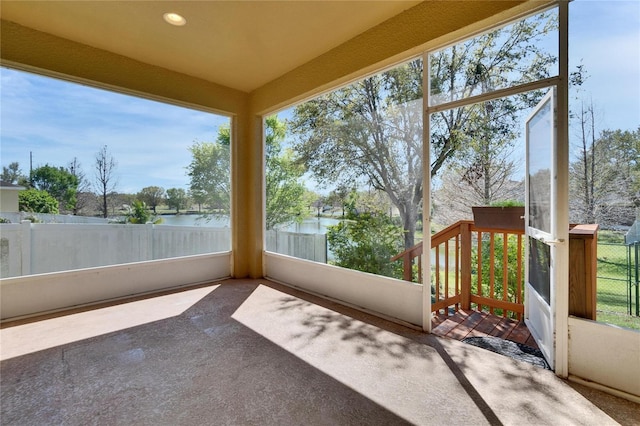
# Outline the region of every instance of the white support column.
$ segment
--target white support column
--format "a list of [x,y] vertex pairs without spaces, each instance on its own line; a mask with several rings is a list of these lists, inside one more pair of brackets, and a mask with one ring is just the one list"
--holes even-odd
[[568,112],[568,12],[569,2],[564,0],[559,2],[559,80],[557,90],[557,143],[556,152],[557,188],[556,207],[558,220],[556,224],[555,235],[564,242],[563,247],[551,247],[555,250],[556,286],[555,325],[555,371],[557,375],[564,378],[568,377],[568,326],[569,304],[569,276],[568,266],[569,260],[568,245],[569,237],[568,233],[569,221],[569,193],[568,189],[569,167]]

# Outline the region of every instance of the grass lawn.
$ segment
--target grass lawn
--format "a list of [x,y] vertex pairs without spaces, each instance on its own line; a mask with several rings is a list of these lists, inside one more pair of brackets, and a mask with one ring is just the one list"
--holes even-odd
[[[597,318],[598,322],[604,322],[624,327],[640,330],[640,317],[628,315],[628,285],[627,276],[628,272],[627,261],[627,247],[623,244],[623,234],[607,231],[601,231],[598,236],[597,295]],[[635,313],[635,303],[632,307]]]

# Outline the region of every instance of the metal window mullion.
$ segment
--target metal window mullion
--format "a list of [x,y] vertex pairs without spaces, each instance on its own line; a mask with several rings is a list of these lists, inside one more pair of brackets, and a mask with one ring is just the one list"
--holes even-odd
[[[427,106],[426,111],[427,115],[479,103],[502,98],[517,94],[545,88],[558,84],[560,78],[559,76],[555,76],[544,79],[522,84],[517,86],[501,89],[464,98],[455,101],[447,102],[433,106]],[[430,87],[428,89],[430,92]]]
[[423,267],[422,280],[423,287],[422,292],[422,327],[425,332],[431,333],[431,222],[430,216],[431,206],[430,133],[430,116],[427,110],[429,103],[430,84],[429,73],[430,68],[429,61],[429,52],[425,52],[422,57],[423,63],[423,79],[422,83],[423,91],[423,130],[422,159],[423,181],[423,238],[422,263]]

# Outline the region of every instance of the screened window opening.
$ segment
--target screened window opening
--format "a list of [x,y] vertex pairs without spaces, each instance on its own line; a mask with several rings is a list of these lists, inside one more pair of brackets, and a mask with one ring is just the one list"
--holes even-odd
[[[2,207],[2,278],[226,251],[230,250],[229,200],[230,196],[230,121],[227,117],[125,95],[6,68],[0,68],[2,80]],[[21,241],[31,241],[31,247],[22,247]],[[7,195],[9,190],[18,194],[14,199]],[[30,262],[23,261],[22,256],[30,256]]]
[[364,79],[266,119],[266,249],[273,252],[370,273],[403,279],[403,261],[392,259],[422,241],[422,132],[422,61],[418,59]]

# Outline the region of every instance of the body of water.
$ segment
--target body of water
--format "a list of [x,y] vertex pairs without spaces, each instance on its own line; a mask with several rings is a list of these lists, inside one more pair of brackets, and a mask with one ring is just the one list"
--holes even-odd
[[342,221],[336,218],[331,218],[321,217],[319,218],[308,218],[303,220],[302,223],[296,223],[281,227],[278,227],[278,230],[291,232],[311,234],[326,234],[328,226],[336,225]]
[[163,219],[161,225],[186,226],[192,226],[215,227],[219,228],[222,227],[229,227],[229,218],[224,216],[213,216],[206,218],[196,214],[182,214],[180,215],[162,215],[158,216]]
[[[229,217],[213,217],[206,219],[198,215],[190,215],[184,214],[182,215],[160,215],[163,222],[159,225],[190,226],[219,227],[229,227]],[[303,220],[302,223],[296,223],[285,226],[278,227],[278,230],[290,232],[313,234],[326,234],[328,226],[337,225],[341,219],[321,217],[322,218],[308,218]]]

